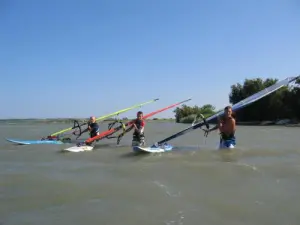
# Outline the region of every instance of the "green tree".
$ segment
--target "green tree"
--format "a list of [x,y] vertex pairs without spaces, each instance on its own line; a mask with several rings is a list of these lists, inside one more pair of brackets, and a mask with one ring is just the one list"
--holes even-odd
[[206,104],[201,107],[194,105],[196,106],[191,107],[186,105],[182,105],[181,107],[177,107],[173,112],[175,113],[176,123],[182,122],[182,121],[185,117],[186,121],[187,122],[188,122],[194,119],[195,116],[199,117],[200,115],[201,114],[205,116],[206,117],[211,115],[215,113],[215,107],[209,104]]
[[[298,120],[300,119],[300,77],[295,83],[295,85],[281,88],[269,95],[239,110],[236,114],[237,121],[260,121],[269,120],[273,121],[288,118]],[[231,86],[231,91],[229,95],[229,101],[231,104],[235,104],[248,97],[276,83],[277,79],[268,78],[264,80],[260,78],[253,79],[245,79],[242,84],[238,83]],[[192,107],[185,105],[178,107],[174,110],[176,122],[192,122],[196,116],[202,114],[206,117],[216,114],[215,107],[209,104],[206,104],[201,107],[197,106]]]
[[[282,87],[282,88],[271,94],[246,107],[242,109],[237,112],[237,118],[242,121],[253,121],[272,120],[276,120],[286,118],[296,117],[296,115],[300,116],[299,110],[300,104],[298,100],[300,96],[299,95],[299,87],[287,88],[289,87]],[[230,103],[234,104],[264,89],[276,83],[278,79],[273,79],[269,78],[263,81],[260,77],[255,79],[246,79],[242,85],[238,83],[231,86],[231,92],[229,95],[229,99]],[[296,83],[300,83],[299,79]]]

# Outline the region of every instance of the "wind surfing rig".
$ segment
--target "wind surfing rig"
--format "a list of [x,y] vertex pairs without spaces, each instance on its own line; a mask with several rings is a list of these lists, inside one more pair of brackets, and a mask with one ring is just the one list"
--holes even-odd
[[[44,138],[41,139],[44,140],[54,140],[71,141],[71,140],[70,136],[75,135],[77,140],[80,136],[81,136],[83,132],[81,128],[82,128],[82,126],[88,125],[88,122],[86,121],[80,124],[77,120],[74,120],[74,122],[73,126],[59,131],[52,134]],[[143,106],[148,104],[153,103],[159,100],[159,98],[157,98],[143,103],[137,104],[132,106],[115,112],[96,118],[96,121],[100,121],[111,117],[117,116],[122,113],[132,110],[136,108],[139,108]],[[74,130],[73,132],[69,132],[67,131],[71,131]]]
[[[236,111],[245,107],[248,105],[253,103],[274,92],[279,89],[300,78],[300,76],[296,76],[298,77],[289,77],[274,84],[252,95],[237,103],[232,106],[232,111]],[[204,125],[209,129],[209,127],[208,123],[213,120],[216,119],[224,114],[224,110],[220,110],[219,112],[205,119],[203,116],[203,121],[196,123],[193,124],[185,129],[182,130],[166,138],[155,143],[152,147],[155,148],[163,148],[163,146],[168,146],[167,142],[178,137],[198,128],[202,129],[203,124]]]
[[[127,127],[133,124],[135,120],[132,120],[124,124],[122,122],[118,127],[112,128],[114,127],[110,127],[110,129],[101,133],[98,135],[92,138],[90,138],[83,142],[77,144],[77,146],[81,146],[87,144],[89,144],[95,141],[96,141],[109,137],[115,133],[121,130],[123,130],[123,132],[115,138],[118,138],[118,142],[120,142],[120,140],[124,135],[126,132],[126,127]],[[143,119],[146,119],[152,117],[152,116],[164,111],[172,108],[189,101],[191,100],[191,98],[186,100],[185,100],[171,105],[166,107],[150,113],[143,116]],[[112,138],[114,138],[113,136]]]

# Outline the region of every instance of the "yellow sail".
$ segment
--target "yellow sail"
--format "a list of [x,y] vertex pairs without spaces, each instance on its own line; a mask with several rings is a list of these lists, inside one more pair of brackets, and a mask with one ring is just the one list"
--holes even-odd
[[[134,105],[130,107],[117,111],[113,113],[108,114],[100,117],[96,118],[96,121],[100,121],[114,116],[118,115],[122,113],[124,113],[133,109],[141,107],[147,104],[153,103],[159,100],[158,98],[150,101],[145,102],[140,104]],[[57,135],[71,130],[75,128],[74,127],[70,127],[59,131],[52,134],[51,135],[51,136],[55,136]],[[81,124],[80,126],[86,125],[88,123],[83,123],[85,124]]]

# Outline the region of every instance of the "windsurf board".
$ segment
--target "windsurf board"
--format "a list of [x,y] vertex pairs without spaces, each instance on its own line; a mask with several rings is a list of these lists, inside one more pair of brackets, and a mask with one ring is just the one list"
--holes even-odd
[[63,144],[63,142],[62,141],[54,140],[23,140],[9,139],[5,139],[8,141],[16,144],[23,145],[40,144]]

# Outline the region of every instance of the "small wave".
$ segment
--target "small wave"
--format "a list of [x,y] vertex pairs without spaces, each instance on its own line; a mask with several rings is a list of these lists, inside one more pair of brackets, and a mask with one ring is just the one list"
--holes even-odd
[[258,167],[249,164],[243,163],[237,163],[235,164],[239,166],[243,166],[249,168],[250,168],[254,171],[256,171],[261,172],[256,168]]
[[239,166],[243,167],[248,168],[253,171],[260,173],[262,176],[263,174],[263,172],[262,171],[258,169],[259,168],[255,166],[250,164],[238,162],[233,164],[237,165],[235,166]]
[[161,188],[164,189],[166,194],[170,197],[179,197],[181,196],[181,192],[173,193],[175,192],[170,189],[170,188],[163,184],[157,181],[154,181],[155,184]]
[[180,219],[176,220],[166,221],[165,224],[168,225],[176,225],[174,224],[179,225],[183,225],[183,223],[184,215],[182,211],[180,211],[177,213],[179,218]]

